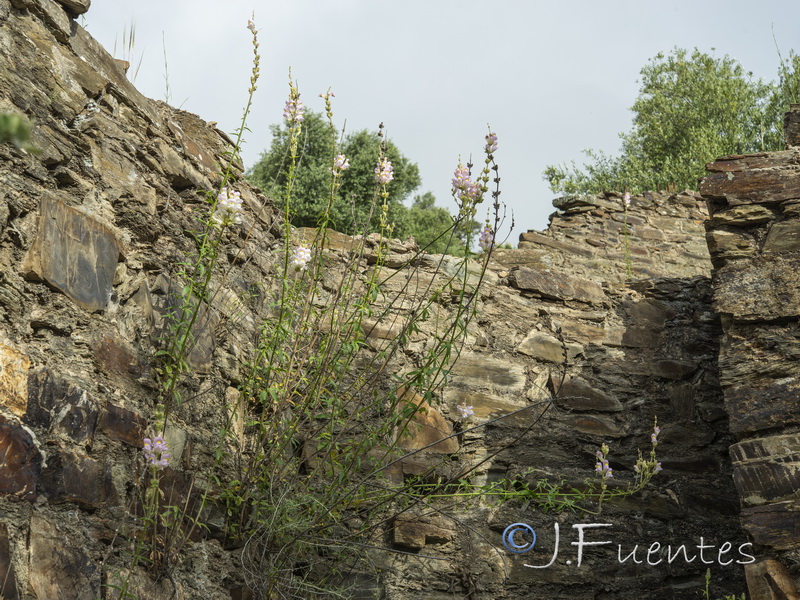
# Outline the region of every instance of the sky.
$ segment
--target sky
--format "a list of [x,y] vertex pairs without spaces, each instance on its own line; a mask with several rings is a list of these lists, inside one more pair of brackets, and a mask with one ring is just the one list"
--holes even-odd
[[[128,75],[143,94],[163,101],[169,92],[170,104],[194,113],[232,133],[239,125],[247,98],[252,60],[252,37],[246,27],[248,18],[254,17],[260,45],[261,72],[243,154],[246,167],[252,166],[271,141],[270,124],[281,123],[290,67],[306,108],[322,111],[325,105],[319,95],[330,88],[334,95],[334,120],[349,131],[374,130],[383,121],[387,135],[406,157],[419,165],[423,192],[433,191],[439,205],[454,209],[449,187],[459,158],[480,164],[487,126],[500,137],[496,157],[508,218],[500,236],[515,245],[521,232],[545,229],[555,196],[541,176],[547,165],[584,161],[583,148],[618,153],[620,133],[631,129],[630,107],[638,96],[640,70],[654,55],[679,47],[732,56],[757,78],[775,80],[781,54],[800,48],[800,2],[736,0],[717,2],[690,0],[394,0],[157,0],[95,0],[81,22],[108,51],[133,63]],[[135,34],[132,52],[123,43],[124,34],[133,27]],[[508,232],[512,211],[515,231]]]

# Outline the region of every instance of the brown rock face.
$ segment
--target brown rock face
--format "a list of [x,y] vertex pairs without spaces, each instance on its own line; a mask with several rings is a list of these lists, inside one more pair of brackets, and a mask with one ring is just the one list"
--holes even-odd
[[52,521],[42,515],[34,514],[30,525],[29,565],[29,588],[36,598],[72,598],[76,600],[94,600],[100,596],[100,569],[82,552],[64,544],[63,535]]
[[15,349],[11,343],[0,340],[0,407],[17,416],[23,416],[27,410],[28,392],[27,378],[30,365],[29,357]]
[[24,269],[28,277],[44,280],[61,291],[83,308],[89,311],[103,310],[110,299],[113,280],[120,252],[119,243],[109,229],[86,214],[67,206],[53,198],[46,198],[42,200],[37,237],[29,252]]
[[32,501],[36,496],[36,487],[41,470],[42,458],[33,438],[28,430],[21,426],[7,420],[0,416],[0,479],[0,493],[15,496],[22,499]]
[[457,452],[459,447],[458,440],[454,437],[449,437],[452,433],[452,428],[449,422],[434,408],[420,396],[411,392],[405,392],[401,390],[398,394],[402,399],[419,407],[417,411],[403,430],[397,432],[397,442],[400,447],[407,450],[414,450],[425,449],[426,451],[447,454]]
[[0,522],[0,597],[6,600],[19,600],[19,597],[15,572],[11,559],[8,531],[7,525]]
[[100,414],[98,420],[98,428],[112,440],[121,441],[131,446],[139,448],[143,447],[143,440],[145,433],[146,422],[144,418],[132,411],[111,404],[107,404]]
[[788,151],[756,155],[724,157],[707,166],[711,172],[700,185],[710,207],[709,242],[716,269],[713,277],[715,309],[723,315],[724,333],[720,348],[720,378],[730,419],[731,430],[739,434],[740,442],[730,447],[735,481],[743,507],[741,514],[744,527],[755,543],[760,544],[771,558],[746,567],[749,599],[798,598],[792,577],[782,564],[787,556],[793,565],[800,542],[800,502],[799,491],[800,449],[796,428],[800,420],[800,370],[798,332],[800,325],[800,216],[796,208],[800,192],[798,173],[797,124],[800,120],[800,106],[795,105],[786,118]]
[[602,304],[606,299],[601,287],[593,281],[584,280],[557,272],[540,271],[524,267],[520,267],[512,272],[509,277],[510,282],[517,288],[539,294],[544,298],[562,300],[575,300],[591,304]]
[[[108,55],[72,17],[88,9],[88,0],[0,0],[0,108],[32,118],[37,155],[0,144],[0,484],[0,594],[12,598],[99,598],[129,572],[130,592],[141,598],[250,598],[257,595],[241,565],[241,549],[222,547],[225,513],[217,503],[202,503],[211,472],[232,479],[239,474],[229,444],[243,443],[253,451],[253,401],[239,392],[262,325],[274,317],[279,215],[269,201],[246,184],[239,164],[232,169],[245,206],[242,228],[220,231],[220,263],[191,330],[180,406],[173,406],[165,436],[174,455],[159,483],[164,505],[182,506],[201,520],[168,576],[156,581],[150,569],[132,568],[120,543],[141,523],[142,443],[161,393],[155,358],[173,324],[185,280],[180,271],[195,258],[197,219],[231,149],[221,132],[195,116],[146,99],[127,81],[121,63]],[[379,240],[330,233],[322,251],[327,265],[317,302],[324,309],[344,275],[343,258],[363,248],[365,259],[354,271],[384,279],[378,304],[392,292],[402,292],[395,309],[379,320],[384,304],[364,324],[365,352],[377,353],[400,334],[416,300],[433,301],[426,317],[382,373],[405,374],[419,367],[434,340],[451,324],[461,286],[478,309],[455,365],[444,365],[443,405],[428,405],[417,395],[407,400],[420,410],[397,440],[415,454],[391,465],[390,484],[427,474],[435,485],[467,476],[476,485],[501,481],[518,492],[542,478],[578,488],[592,475],[597,447],[607,443],[616,486],[632,481],[638,451],[649,452],[654,416],[662,429],[658,455],[665,469],[643,494],[602,509],[625,548],[654,541],[685,545],[712,535],[738,545],[746,541],[734,480],[742,493],[746,531],[788,566],[797,554],[796,431],[797,363],[798,149],[778,153],[722,159],[713,164],[705,199],[691,192],[642,194],[626,205],[620,193],[559,199],[548,230],[522,233],[519,249],[499,250],[491,257],[486,287],[476,294],[479,262],[468,262],[468,277],[451,280],[461,267],[457,257],[416,257],[413,241],[390,241],[383,265],[376,265]],[[388,514],[376,539],[410,553],[422,550],[441,561],[396,553],[377,559],[382,572],[352,575],[387,598],[623,598],[676,599],[703,588],[702,565],[618,565],[615,549],[591,548],[580,571],[567,563],[565,538],[559,564],[535,572],[502,548],[501,534],[509,523],[530,522],[540,532],[551,532],[558,518],[565,536],[584,515],[545,513],[534,495],[517,504],[444,506],[458,521],[419,505],[401,514]],[[315,440],[298,436],[286,453],[306,459],[301,472],[285,472],[288,481],[314,469]],[[713,574],[723,593],[743,590],[745,569],[736,564]],[[791,591],[778,569],[768,565],[747,575],[790,597]],[[474,415],[462,421],[456,405],[473,405]],[[222,441],[218,432],[228,426],[235,435]],[[384,380],[368,390],[382,393]]]

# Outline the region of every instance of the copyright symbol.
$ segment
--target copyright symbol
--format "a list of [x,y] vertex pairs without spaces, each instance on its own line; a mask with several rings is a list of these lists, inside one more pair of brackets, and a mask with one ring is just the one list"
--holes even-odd
[[[509,551],[516,554],[520,554],[528,552],[533,548],[536,542],[536,535],[535,531],[530,525],[523,523],[514,523],[505,529],[502,536],[503,544]],[[522,544],[518,544],[514,537],[516,533],[520,533],[524,536]]]

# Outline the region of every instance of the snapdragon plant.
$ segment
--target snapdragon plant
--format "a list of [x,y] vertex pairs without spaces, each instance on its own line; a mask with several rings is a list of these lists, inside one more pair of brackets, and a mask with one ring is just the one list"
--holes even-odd
[[[534,500],[539,506],[566,510],[589,498],[599,502],[620,494],[605,487],[612,470],[602,465],[600,486],[577,494],[551,484],[530,485],[513,478],[482,486],[471,482],[476,469],[509,446],[493,450],[484,460],[454,472],[450,467],[461,450],[437,454],[433,448],[489,423],[464,429],[474,407],[460,404],[455,432],[409,451],[427,416],[441,408],[440,396],[479,308],[480,292],[502,220],[497,135],[491,128],[484,137],[482,169],[458,162],[451,182],[458,212],[440,235],[465,240],[460,257],[428,256],[414,246],[393,240],[387,200],[395,173],[386,152],[384,125],[378,131],[383,142],[374,157],[372,205],[362,231],[343,250],[331,250],[329,224],[350,159],[335,146],[330,159],[327,203],[313,231],[298,231],[290,225],[306,107],[290,71],[288,96],[282,113],[290,136],[284,163],[285,184],[273,203],[281,212],[268,280],[257,282],[257,293],[241,299],[254,323],[245,329],[241,315],[223,314],[215,301],[232,269],[223,249],[226,237],[245,225],[243,195],[237,187],[236,165],[259,74],[258,31],[250,20],[254,56],[247,104],[216,190],[208,194],[194,233],[195,255],[181,264],[172,278],[179,283],[171,296],[162,348],[158,351],[159,395],[142,457],[142,516],[136,532],[131,570],[143,563],[162,576],[177,564],[192,533],[204,528],[212,515],[221,517],[221,539],[228,548],[239,548],[248,586],[261,597],[343,597],[347,573],[370,568],[370,552],[398,552],[381,541],[395,516],[422,504],[460,502],[467,499]],[[240,351],[235,394],[223,394],[214,404],[224,414],[213,453],[214,465],[195,475],[199,500],[176,502],[162,489],[163,473],[175,468],[166,435],[178,409],[184,413],[192,380],[188,357],[212,313],[219,317],[218,326],[248,336]],[[478,208],[490,197],[492,206],[478,242],[481,254],[473,254],[469,234]],[[646,484],[655,472],[655,441],[650,459],[642,462],[637,486]],[[322,95],[330,128],[335,131],[331,90]],[[414,474],[404,473],[404,465],[417,461]],[[117,589],[126,598],[127,579]],[[607,448],[597,464],[606,465]],[[517,439],[540,422],[538,417]],[[537,402],[521,410],[542,407]]]

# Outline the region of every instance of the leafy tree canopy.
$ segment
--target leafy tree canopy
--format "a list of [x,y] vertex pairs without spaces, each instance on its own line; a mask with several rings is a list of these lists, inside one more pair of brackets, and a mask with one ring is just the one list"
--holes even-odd
[[592,160],[581,169],[574,164],[548,166],[543,175],[555,193],[594,193],[604,190],[622,190],[626,188],[633,192],[663,188],[670,184],[682,188],[696,189],[698,179],[705,174],[704,165],[719,156],[779,149],[783,147],[782,118],[789,105],[800,97],[800,58],[792,52],[786,60],[781,59],[778,82],[766,83],[755,79],[734,59],[728,56],[717,58],[695,49],[690,55],[686,50],[677,48],[667,54],[657,54],[641,71],[641,85],[638,97],[631,109],[634,114],[632,131],[620,134],[622,144],[620,157],[591,150],[583,151]]
[[[324,114],[306,110],[304,117],[298,153],[300,157],[293,182],[290,221],[297,226],[315,227],[326,209],[331,195],[331,175],[329,169],[335,154],[343,153],[351,165],[341,173],[341,184],[335,202],[331,205],[329,226],[343,233],[356,234],[370,229],[369,222],[376,223],[378,214],[370,214],[380,209],[380,202],[376,202],[374,172],[380,153],[381,138],[377,132],[362,130],[350,134],[337,146],[336,134]],[[388,216],[394,227],[392,236],[402,238],[413,236],[421,247],[432,253],[457,253],[468,235],[474,235],[480,225],[476,222],[462,225],[454,236],[444,233],[453,221],[451,214],[444,208],[435,205],[435,197],[429,192],[415,196],[411,206],[403,204],[421,184],[418,166],[403,155],[392,142],[387,140],[385,154],[392,164],[394,177],[388,186]],[[273,137],[270,149],[264,153],[248,174],[250,180],[268,193],[280,195],[288,179],[289,147],[289,131],[286,125],[273,125],[271,129]]]

